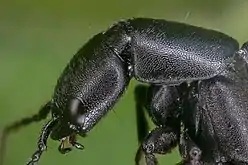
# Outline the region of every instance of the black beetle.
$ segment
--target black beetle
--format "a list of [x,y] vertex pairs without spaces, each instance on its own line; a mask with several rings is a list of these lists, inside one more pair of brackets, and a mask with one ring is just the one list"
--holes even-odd
[[154,154],[165,154],[178,145],[182,159],[181,164],[236,164],[248,164],[248,75],[247,68],[248,43],[244,44],[240,49],[236,40],[229,36],[219,32],[181,23],[158,19],[140,18],[135,18],[121,21],[113,25],[109,29],[94,36],[81,48],[71,60],[59,78],[52,99],[47,104],[43,106],[38,114],[9,126],[5,130],[5,134],[14,129],[34,121],[44,120],[51,110],[52,118],[44,127],[38,142],[38,148],[27,165],[35,164],[39,160],[42,153],[46,148],[46,144],[49,134],[53,140],[62,140],[59,149],[61,153],[66,153],[73,147],[83,150],[83,145],[76,142],[76,135],[85,136],[114,105],[126,90],[131,79],[133,78],[150,86],[138,85],[135,90],[137,109],[146,108],[152,120],[158,126],[148,134],[140,146],[136,161],[138,162],[140,152],[144,153],[147,165],[156,165],[157,161]]

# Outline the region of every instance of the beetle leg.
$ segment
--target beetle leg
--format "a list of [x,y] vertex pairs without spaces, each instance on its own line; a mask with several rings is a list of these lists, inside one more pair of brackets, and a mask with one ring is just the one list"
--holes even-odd
[[[137,132],[138,140],[139,144],[141,144],[145,138],[149,133],[148,122],[146,118],[145,111],[145,106],[147,103],[147,94],[149,87],[145,85],[139,85],[135,87],[135,94],[136,112]],[[141,160],[142,152],[142,147],[140,146],[136,153],[135,160],[136,164],[139,164],[140,158]]]
[[135,87],[135,94],[136,112],[137,130],[138,136],[138,140],[140,144],[148,134],[149,133],[148,122],[146,119],[145,112],[144,108],[147,103],[147,94],[149,87],[144,85],[139,85]]
[[39,139],[38,142],[38,148],[32,156],[31,159],[26,165],[33,165],[38,162],[43,152],[44,151],[45,151],[47,147],[46,144],[47,144],[47,140],[52,130],[52,129],[57,122],[57,120],[56,119],[52,119],[46,123],[43,128]]
[[166,154],[172,151],[170,150],[177,146],[178,138],[177,133],[172,130],[173,129],[161,127],[158,127],[151,131],[151,132],[146,139],[142,144],[142,149],[145,155],[146,163],[148,165],[154,165],[158,164],[157,161],[157,160],[154,154]]
[[[135,88],[136,108],[137,113],[138,129],[138,133],[139,141],[142,143],[137,152],[135,160],[138,165],[143,152],[145,155],[147,165],[157,165],[157,160],[154,154],[156,153],[161,154],[165,154],[169,152],[172,148],[176,146],[178,141],[180,130],[180,121],[177,110],[178,104],[177,105],[178,99],[178,94],[176,88],[172,87],[162,86],[153,86],[148,87],[140,85]],[[157,126],[150,134],[147,133],[148,127],[147,121],[145,118],[144,112],[140,112],[146,107],[147,111],[152,120]]]

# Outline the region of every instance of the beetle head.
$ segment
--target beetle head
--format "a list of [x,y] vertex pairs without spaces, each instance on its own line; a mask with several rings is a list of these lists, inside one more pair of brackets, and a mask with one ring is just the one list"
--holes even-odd
[[78,99],[71,99],[73,100],[69,101],[68,106],[66,106],[66,110],[63,112],[67,112],[62,115],[57,112],[58,108],[54,107],[53,110],[53,118],[58,121],[56,125],[54,126],[50,135],[53,140],[59,140],[62,142],[61,143],[58,149],[59,149],[60,153],[64,154],[72,150],[73,146],[74,147],[78,149],[82,149],[85,147],[84,146],[77,142],[76,139],[77,134],[80,134],[81,136],[85,136],[85,134],[82,134],[81,130],[77,125],[83,123],[77,123],[72,121],[77,121],[79,117],[82,120],[78,120],[81,122],[85,121],[83,119],[85,112],[83,111],[82,104]]
[[53,104],[57,106],[52,109],[54,117],[58,118],[58,122],[51,133],[51,138],[55,140],[60,140],[73,134],[77,134],[84,137],[100,120],[112,108],[124,92],[129,83],[131,77],[129,75],[127,64],[118,56],[117,56],[115,51],[109,47],[106,40],[106,37],[102,32],[92,38],[89,42],[82,47],[71,60],[61,75],[56,86],[53,98]]
[[84,131],[83,133],[80,127],[80,126],[84,124],[84,120],[85,114],[86,113],[83,108],[81,103],[80,100],[76,99],[73,99],[69,101],[66,107],[66,110],[63,111],[63,114],[55,113],[59,111],[53,110],[53,115],[56,119],[57,117],[58,122],[53,129],[51,134],[51,138],[54,140],[62,140],[72,135],[79,134],[82,136],[85,136]]

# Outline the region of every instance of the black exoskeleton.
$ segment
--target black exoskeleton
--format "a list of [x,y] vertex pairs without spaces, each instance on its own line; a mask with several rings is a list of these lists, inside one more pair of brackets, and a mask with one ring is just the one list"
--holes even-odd
[[[138,164],[141,154],[144,153],[147,165],[157,165],[157,160],[154,154],[167,154],[178,145],[182,159],[181,164],[199,165],[203,164],[216,165],[229,164],[235,165],[248,164],[248,57],[248,43],[244,44],[240,49],[236,40],[229,36],[219,32],[185,24],[157,19],[137,18],[118,22],[105,31],[94,36],[79,50],[69,63],[59,78],[51,101],[42,107],[39,114],[6,127],[3,138],[4,140],[8,132],[35,121],[39,121],[45,118],[51,110],[52,118],[44,127],[38,143],[38,148],[27,165],[35,164],[39,159],[46,146],[47,139],[50,134],[52,139],[62,141],[59,150],[62,154],[70,151],[72,147],[83,149],[83,145],[76,142],[76,135],[85,136],[114,105],[123,94],[127,88],[132,77],[146,85],[138,85],[135,90],[136,106],[138,117],[138,131],[141,144],[136,156],[136,163]],[[145,108],[157,127],[148,134],[143,112]]]

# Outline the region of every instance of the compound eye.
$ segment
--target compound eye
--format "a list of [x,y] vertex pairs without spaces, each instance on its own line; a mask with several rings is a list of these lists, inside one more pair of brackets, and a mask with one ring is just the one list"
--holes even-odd
[[68,117],[70,118],[70,122],[78,126],[83,126],[84,124],[86,111],[84,107],[83,106],[82,102],[78,99],[73,99],[69,101],[68,107],[69,115]]
[[68,106],[71,115],[74,116],[75,116],[80,113],[80,108],[78,108],[82,105],[81,104],[80,100],[76,99],[71,99],[73,100],[70,100],[69,104],[69,108]]

